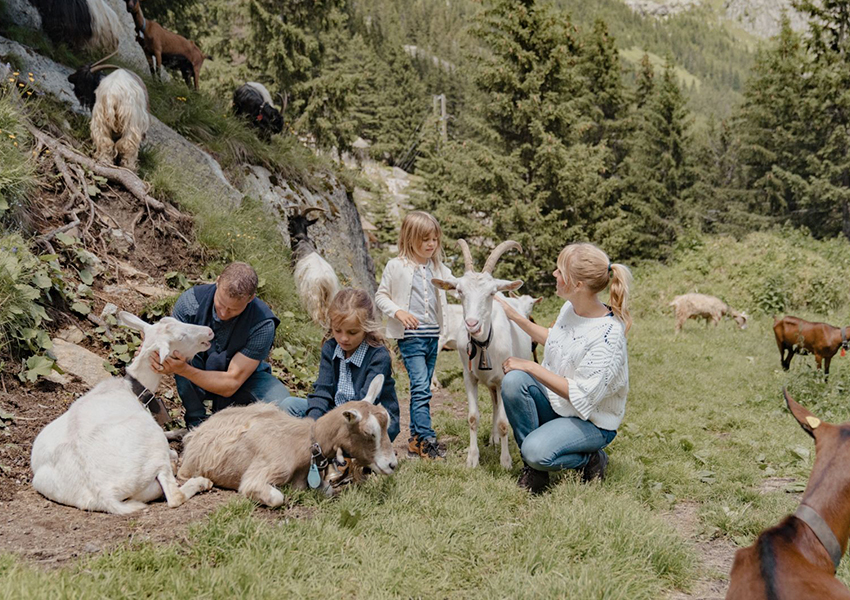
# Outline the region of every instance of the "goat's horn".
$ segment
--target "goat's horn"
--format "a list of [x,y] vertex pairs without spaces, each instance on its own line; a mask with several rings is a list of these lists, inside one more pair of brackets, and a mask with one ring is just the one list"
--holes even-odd
[[120,67],[115,65],[107,64],[103,65],[99,65],[90,69],[90,72],[93,73],[103,69],[111,68],[114,69],[119,69]]
[[465,272],[469,272],[474,271],[474,265],[473,261],[469,247],[467,243],[464,239],[459,239],[457,242],[461,250],[464,260],[464,268]]
[[491,252],[484,265],[482,272],[492,274],[495,267],[502,254],[511,249],[516,249],[520,252],[522,252],[522,247],[517,241],[509,240],[501,243]]
[[300,214],[304,217],[306,217],[312,212],[318,212],[327,213],[326,209],[321,207],[309,207],[305,209],[304,209],[302,213]]
[[92,68],[107,60],[117,54],[118,50],[116,49],[114,52],[102,58],[96,62],[92,64]]

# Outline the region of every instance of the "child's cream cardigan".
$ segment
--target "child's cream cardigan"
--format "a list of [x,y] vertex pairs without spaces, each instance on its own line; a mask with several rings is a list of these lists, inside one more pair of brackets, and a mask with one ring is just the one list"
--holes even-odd
[[[417,266],[413,261],[399,257],[395,257],[388,262],[383,272],[380,284],[375,296],[375,301],[379,310],[388,317],[386,336],[392,339],[404,339],[404,325],[394,316],[398,310],[409,311],[410,299],[414,273]],[[437,317],[441,334],[445,333],[444,316],[447,312],[447,302],[445,290],[435,288],[438,293]],[[432,260],[431,269],[435,278],[446,279],[453,279],[451,271],[444,264],[436,265]]]

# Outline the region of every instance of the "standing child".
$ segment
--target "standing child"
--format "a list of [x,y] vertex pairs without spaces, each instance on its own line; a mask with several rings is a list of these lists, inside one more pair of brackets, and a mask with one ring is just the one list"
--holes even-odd
[[336,294],[328,310],[331,337],[323,343],[319,372],[313,391],[307,399],[291,397],[276,403],[282,409],[295,416],[317,419],[338,405],[365,397],[370,383],[379,374],[384,375],[384,385],[375,403],[385,407],[389,414],[388,435],[393,441],[399,433],[399,408],[392,374],[390,353],[380,332],[380,324],[374,304],[368,293],[360,289],[345,288]]
[[441,229],[436,219],[426,212],[415,211],[407,214],[402,224],[399,242],[399,256],[389,261],[385,268],[375,299],[377,306],[388,318],[387,337],[397,340],[399,349],[410,380],[410,437],[408,441],[408,455],[434,459],[445,458],[445,448],[437,443],[436,435],[432,427],[430,409],[431,391],[430,387],[438,352],[438,339],[444,327],[444,315],[448,313],[445,291],[433,287],[432,278],[452,278],[450,270],[442,264]]

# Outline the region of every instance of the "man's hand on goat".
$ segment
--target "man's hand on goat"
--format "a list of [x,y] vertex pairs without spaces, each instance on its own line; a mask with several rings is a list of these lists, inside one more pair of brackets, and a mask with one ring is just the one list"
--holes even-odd
[[167,375],[173,374],[182,375],[188,364],[185,357],[175,350],[166,359],[163,363],[159,362],[158,357],[155,352],[150,355],[150,364],[154,371],[160,374]]
[[538,364],[530,360],[523,359],[516,357],[510,357],[504,361],[502,366],[505,374],[513,370],[518,370],[531,373],[531,370]]
[[397,319],[402,323],[405,329],[414,329],[418,328],[419,324],[418,320],[415,316],[408,312],[403,310],[396,311],[395,318]]

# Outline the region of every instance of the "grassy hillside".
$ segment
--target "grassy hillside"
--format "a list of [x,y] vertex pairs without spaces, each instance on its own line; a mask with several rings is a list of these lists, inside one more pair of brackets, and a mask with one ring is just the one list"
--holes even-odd
[[[783,406],[780,389],[787,385],[797,399],[825,420],[845,421],[850,415],[843,391],[850,389],[850,363],[837,358],[830,382],[825,384],[808,357],[796,358],[789,373],[781,371],[768,316],[755,316],[748,330],[738,331],[729,320],[714,329],[688,322],[682,335],[673,335],[673,318],[660,310],[669,295],[699,282],[741,304],[753,293],[737,289],[773,264],[772,252],[790,253],[791,279],[820,264],[842,264],[849,248],[811,243],[779,233],[734,242],[708,238],[683,250],[673,266],[637,265],[635,326],[629,338],[631,385],[626,420],[611,448],[611,474],[604,484],[583,485],[567,474],[552,491],[534,499],[515,487],[518,466],[508,473],[499,467],[497,450],[485,446],[490,415],[483,394],[482,467],[471,471],[464,466],[467,430],[466,420],[445,409],[436,415],[436,429],[449,443],[449,459],[444,465],[405,461],[393,478],[374,479],[330,502],[311,493],[284,491],[292,503],[304,507],[307,517],[285,519],[236,499],[193,527],[187,540],[179,544],[132,543],[49,574],[7,557],[0,558],[0,598],[150,596],[178,598],[239,596],[270,597],[285,593],[307,598],[325,598],[329,589],[349,597],[402,598],[570,597],[655,600],[676,589],[688,591],[704,578],[724,579],[731,564],[731,548],[751,543],[757,533],[794,509],[813,462],[814,446]],[[711,570],[704,566],[699,544],[713,543],[729,548]],[[695,511],[695,537],[683,532],[675,516],[686,506]],[[438,367],[443,376],[458,372],[457,355],[443,352]],[[465,406],[461,380],[448,376],[452,405]],[[537,315],[542,323],[553,318],[560,303],[550,297]],[[839,579],[850,581],[850,566],[841,565]]]

